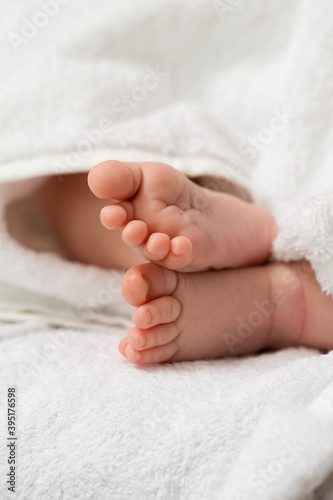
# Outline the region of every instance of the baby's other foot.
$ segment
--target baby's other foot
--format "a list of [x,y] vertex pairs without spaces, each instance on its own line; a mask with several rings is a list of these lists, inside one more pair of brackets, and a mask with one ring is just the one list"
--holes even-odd
[[[134,327],[129,330],[127,337],[120,340],[119,351],[131,362],[137,364],[151,364],[172,361],[206,359],[257,351],[269,344],[268,335],[272,317],[265,318],[250,338],[237,337],[238,319],[242,316],[250,314],[254,307],[252,302],[257,297],[262,300],[269,295],[269,281],[265,267],[225,271],[205,271],[198,273],[179,273],[150,263],[133,267],[125,274],[122,285],[123,297],[132,305],[137,307],[133,314]],[[257,293],[253,293],[254,281]],[[257,275],[253,269],[258,269]]]
[[97,197],[119,201],[104,207],[101,212],[101,222],[109,229],[123,228],[122,235],[123,241],[129,245],[143,250],[144,257],[168,268],[186,271],[214,268],[223,268],[238,267],[262,262],[267,259],[271,251],[271,244],[276,232],[276,226],[273,218],[269,212],[263,208],[243,201],[231,195],[214,191],[197,185],[186,176],[169,165],[151,162],[139,163],[123,163],[116,161],[105,161],[92,169],[88,178],[90,188]]
[[130,362],[142,365],[173,361],[205,359],[253,353],[266,348],[279,348],[302,345],[314,348],[328,350],[333,349],[332,327],[333,319],[333,299],[322,291],[310,266],[305,262],[285,264],[271,264],[263,266],[221,271],[206,271],[198,273],[178,273],[150,263],[132,267],[124,276],[122,290],[125,300],[137,307],[133,314],[134,327],[129,330],[127,337],[120,341],[119,350]]

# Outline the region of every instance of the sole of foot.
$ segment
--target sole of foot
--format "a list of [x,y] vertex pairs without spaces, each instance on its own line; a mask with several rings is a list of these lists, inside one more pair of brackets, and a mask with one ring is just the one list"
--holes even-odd
[[173,270],[191,271],[238,267],[262,262],[270,255],[271,243],[276,231],[274,219],[264,208],[245,202],[234,196],[199,186],[179,171],[166,164],[149,162],[141,163],[124,163],[116,161],[105,161],[92,169],[89,174],[88,181],[91,190],[97,197],[107,200],[114,200],[101,210],[101,223],[110,230],[122,228],[122,238],[125,243],[140,250],[146,259]]

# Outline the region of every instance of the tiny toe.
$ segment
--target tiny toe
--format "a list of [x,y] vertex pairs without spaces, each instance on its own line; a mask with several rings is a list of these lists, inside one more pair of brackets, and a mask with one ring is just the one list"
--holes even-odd
[[98,198],[109,199],[122,200],[129,198],[135,194],[139,187],[141,182],[141,170],[138,164],[134,163],[126,163],[113,160],[108,160],[97,165],[88,173],[88,183],[91,190]]
[[175,340],[165,345],[156,347],[140,351],[135,350],[130,344],[126,347],[126,357],[131,363],[142,365],[162,363],[170,359],[178,350],[177,340]]
[[181,311],[181,306],[179,300],[171,296],[164,296],[151,301],[138,307],[134,312],[132,318],[136,326],[141,329],[147,329],[157,325],[169,323],[175,321],[178,317]]
[[192,259],[193,247],[191,241],[186,237],[180,236],[172,239],[170,243],[170,251],[164,260],[163,264],[170,269],[174,269],[175,270],[183,268],[187,266],[191,263]]
[[179,328],[175,322],[171,322],[171,323],[159,325],[153,327],[145,330],[143,330],[135,326],[129,330],[127,339],[130,345],[136,350],[140,351],[152,348],[165,345],[171,342],[178,337],[179,333]]
[[129,269],[125,274],[122,281],[122,293],[126,301],[130,304],[137,307],[148,301],[165,295],[166,296],[172,295],[176,288],[179,277],[177,273],[168,269],[165,269],[153,263],[136,265]]
[[148,233],[148,229],[146,223],[138,220],[135,220],[128,223],[122,232],[122,239],[127,245],[136,247],[142,245],[146,240]]
[[138,268],[138,266],[129,269],[125,274],[122,280],[121,288],[122,294],[126,301],[130,304],[134,306],[138,306],[147,301],[149,290],[149,285],[148,283]]
[[163,260],[167,256],[170,250],[170,239],[168,235],[164,233],[154,233],[150,235],[150,236],[145,246],[144,252],[147,259],[154,260],[158,260],[156,261]]
[[102,223],[106,228],[111,230],[119,228],[124,225],[128,218],[127,213],[124,207],[117,204],[113,205],[105,206],[101,211],[100,215],[100,219]]
[[131,345],[132,344],[128,344],[126,347],[125,351],[125,355],[128,360],[129,361],[136,364],[139,364],[142,358],[141,353],[140,351],[136,351]]
[[126,352],[126,348],[129,343],[127,338],[125,337],[120,340],[118,347],[119,352],[124,356],[126,357],[125,350]]
[[145,332],[141,332],[141,330],[136,327],[132,327],[128,332],[128,341],[131,346],[136,350],[143,350],[147,348],[148,348],[147,341],[147,336]]

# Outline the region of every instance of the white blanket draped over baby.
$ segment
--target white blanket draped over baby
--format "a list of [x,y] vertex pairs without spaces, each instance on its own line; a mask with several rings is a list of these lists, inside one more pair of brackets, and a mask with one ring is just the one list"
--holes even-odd
[[[176,363],[144,368],[132,367],[117,351],[117,344],[130,324],[131,308],[122,300],[120,292],[121,273],[69,261],[37,212],[30,194],[47,176],[86,172],[95,164],[106,159],[164,161],[191,175],[210,173],[247,188],[256,202],[264,205],[275,214],[281,231],[274,242],[273,259],[284,260],[309,260],[325,293],[333,294],[333,26],[333,3],[329,0],[237,0],[195,0],[187,5],[180,0],[152,0],[112,2],[105,0],[17,0],[1,18],[0,147],[0,309],[1,451],[6,452],[5,403],[6,386],[16,386],[18,393],[18,463],[17,486],[19,498],[180,500],[185,499],[257,500],[330,499],[333,493],[333,356],[306,349],[293,349],[241,359]],[[9,464],[2,461],[0,469],[3,486]],[[12,498],[2,485],[1,498]]]

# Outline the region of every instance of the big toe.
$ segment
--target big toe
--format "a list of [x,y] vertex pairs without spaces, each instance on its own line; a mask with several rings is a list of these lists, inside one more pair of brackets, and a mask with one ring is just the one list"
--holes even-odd
[[123,200],[131,197],[135,194],[139,187],[141,182],[141,170],[138,164],[134,163],[125,163],[114,160],[109,160],[101,163],[92,168],[88,175],[88,184],[91,190],[98,198],[107,199]]
[[172,295],[177,286],[178,281],[178,277],[177,273],[171,270],[163,268],[153,263],[149,263],[147,264],[143,264],[130,268],[125,274],[122,283],[122,293],[126,301],[130,304],[136,307],[152,299],[167,295]]

